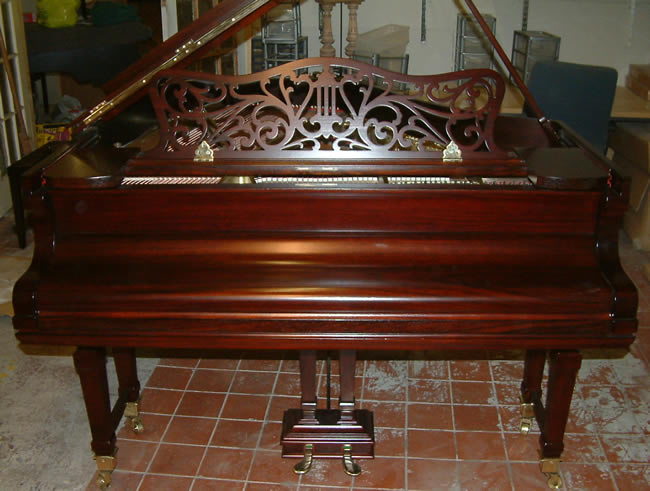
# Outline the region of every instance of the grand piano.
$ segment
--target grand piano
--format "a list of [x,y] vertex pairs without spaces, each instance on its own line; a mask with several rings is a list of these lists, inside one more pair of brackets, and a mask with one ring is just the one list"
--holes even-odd
[[[20,342],[77,346],[73,359],[81,381],[102,488],[108,487],[116,460],[116,428],[125,415],[134,431],[142,431],[135,352],[136,348],[294,350],[301,360],[301,407],[287,408],[281,436],[284,457],[300,458],[295,472],[307,472],[314,458],[341,458],[346,473],[359,474],[358,460],[374,456],[373,413],[354,407],[354,360],[359,350],[423,350],[520,349],[526,352],[521,388],[522,433],[536,420],[540,428],[540,465],[551,487],[560,487],[559,466],[574,384],[583,348],[621,349],[634,342],[638,294],[618,262],[618,234],[627,204],[629,181],[615,166],[559,122],[498,114],[505,87],[501,75],[488,69],[424,76],[397,74],[345,58],[304,59],[248,76],[223,76],[187,70],[231,34],[262,15],[278,2],[226,0],[109,83],[110,96],[77,122],[73,141],[52,145],[31,155],[21,186],[36,241],[32,265],[14,288],[15,330]],[[322,351],[338,352],[342,377],[338,409],[319,409],[314,382],[316,357]],[[119,385],[119,399],[110,404],[105,364],[107,349],[114,356]],[[544,367],[548,362],[548,381],[542,389]]]

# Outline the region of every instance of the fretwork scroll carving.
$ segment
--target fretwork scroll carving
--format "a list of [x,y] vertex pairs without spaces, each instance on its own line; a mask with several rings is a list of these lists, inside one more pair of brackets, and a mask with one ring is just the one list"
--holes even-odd
[[428,76],[411,76],[391,72],[355,61],[332,58],[317,58],[298,61],[247,76],[225,76],[179,71],[163,71],[151,88],[151,96],[160,124],[161,144],[151,155],[164,158],[191,159],[200,144],[206,142],[213,151],[216,159],[256,159],[279,158],[297,155],[301,158],[322,158],[336,154],[337,158],[365,159],[417,158],[441,159],[443,150],[453,141],[461,151],[464,158],[500,158],[506,155],[495,143],[493,133],[494,125],[504,93],[504,82],[496,72],[483,69]]

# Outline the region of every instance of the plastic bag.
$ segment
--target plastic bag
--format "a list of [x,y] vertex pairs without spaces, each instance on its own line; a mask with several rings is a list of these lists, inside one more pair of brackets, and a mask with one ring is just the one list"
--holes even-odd
[[53,111],[52,118],[52,122],[57,123],[67,123],[72,122],[80,116],[84,111],[79,100],[69,95],[63,95]]
[[80,6],[80,0],[37,0],[38,22],[46,27],[54,28],[74,26],[77,22],[78,17],[77,10]]

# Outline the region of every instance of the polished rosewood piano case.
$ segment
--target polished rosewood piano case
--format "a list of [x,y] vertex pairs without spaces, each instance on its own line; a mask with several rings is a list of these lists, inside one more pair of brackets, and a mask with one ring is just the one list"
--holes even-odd
[[[355,353],[360,350],[415,350],[526,349],[522,388],[522,431],[527,432],[534,417],[540,426],[541,465],[552,486],[559,485],[558,467],[575,378],[584,348],[626,348],[635,339],[637,295],[618,260],[618,235],[628,196],[628,181],[611,163],[559,123],[498,115],[505,85],[499,74],[485,69],[424,77],[397,74],[349,60],[329,58],[301,60],[257,74],[235,77],[151,67],[151,56],[121,77],[135,82],[116,92],[78,124],[75,140],[54,147],[25,173],[22,186],[36,242],[33,264],[14,289],[15,331],[20,342],[78,346],[74,359],[81,379],[102,486],[108,486],[115,462],[116,428],[124,413],[138,432],[143,427],[136,409],[140,390],[135,368],[135,348],[295,350],[301,356],[302,407],[288,408],[281,436],[285,456],[303,458],[296,471],[306,472],[313,457],[342,458],[347,472],[359,473],[355,459],[373,457],[372,413],[354,408],[353,386]],[[232,29],[269,9],[269,2],[226,2],[193,27],[171,40],[187,63],[196,59],[194,47],[219,41]],[[341,400],[338,410],[318,409],[313,381],[317,350],[338,351],[341,361]],[[127,146],[115,136],[129,134],[127,112],[147,90],[157,122],[157,131]],[[113,351],[119,380],[119,400],[111,408],[105,372],[106,349]],[[549,373],[545,401],[542,397],[542,373],[548,359]],[[131,110],[134,128],[149,119]]]

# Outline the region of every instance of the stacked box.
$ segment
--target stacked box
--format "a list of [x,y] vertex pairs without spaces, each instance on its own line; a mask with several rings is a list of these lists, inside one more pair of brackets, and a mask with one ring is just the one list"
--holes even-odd
[[650,64],[644,65],[630,65],[628,74],[626,80],[626,86],[633,92],[646,100],[650,100]]
[[37,138],[37,146],[40,147],[51,141],[69,141],[72,137],[72,131],[70,127],[63,124],[36,124]]
[[523,80],[527,85],[534,66],[538,61],[558,61],[561,38],[557,36],[541,31],[515,31],[513,39],[512,62],[515,68]]
[[392,24],[388,24],[367,32],[363,33],[358,36],[356,47],[352,57],[353,59],[376,65],[391,71],[406,73],[408,68],[408,55],[405,54],[406,48],[409,42],[409,27]]
[[[474,18],[467,14],[458,14],[457,20],[456,37],[455,64],[455,70],[462,70],[480,68],[494,68],[494,50],[491,44]],[[484,14],[483,17],[492,32],[495,33],[496,19],[494,16]]]
[[614,159],[631,177],[630,205],[625,217],[624,228],[632,240],[636,248],[650,251],[650,123],[619,123],[609,140],[610,146],[615,152]]

